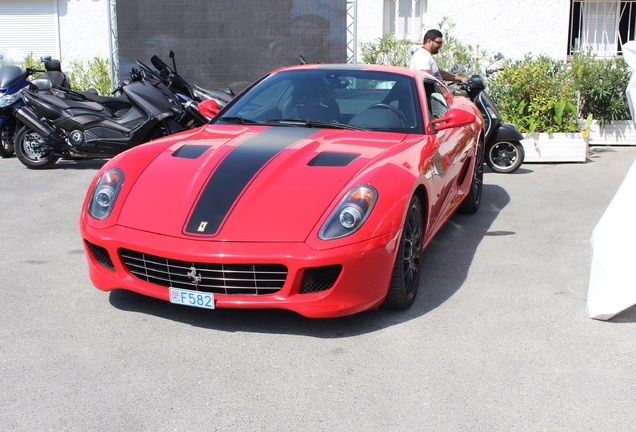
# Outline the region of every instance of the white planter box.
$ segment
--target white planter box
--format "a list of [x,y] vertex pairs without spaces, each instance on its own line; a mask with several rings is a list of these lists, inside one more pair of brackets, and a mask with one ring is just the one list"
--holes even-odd
[[527,134],[525,139],[521,141],[524,148],[525,154],[524,163],[539,162],[539,163],[564,162],[585,162],[587,158],[588,148],[587,139],[582,136],[581,133],[557,133],[551,134],[543,133]]
[[620,145],[636,145],[636,129],[634,126],[634,122],[630,120],[621,120],[619,121],[615,121],[608,125],[600,127],[597,121],[593,121],[590,126],[589,145],[609,145],[613,146]]

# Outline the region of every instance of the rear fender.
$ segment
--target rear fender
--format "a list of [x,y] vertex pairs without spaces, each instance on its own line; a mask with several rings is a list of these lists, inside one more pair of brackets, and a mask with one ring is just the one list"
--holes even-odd
[[491,141],[493,142],[506,141],[520,141],[524,139],[524,137],[518,130],[514,124],[508,123],[502,123],[498,128],[496,133]]

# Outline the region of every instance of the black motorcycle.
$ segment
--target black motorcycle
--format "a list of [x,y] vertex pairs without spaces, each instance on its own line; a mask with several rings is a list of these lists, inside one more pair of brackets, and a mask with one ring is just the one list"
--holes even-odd
[[[216,101],[218,108],[221,109],[234,98],[235,94],[230,88],[223,90],[211,90],[203,88],[195,84],[191,86],[177,71],[176,61],[174,52],[170,51],[169,56],[172,61],[173,67],[169,66],[156,55],[151,58],[151,62],[157,72],[155,73],[163,78],[166,85],[186,103],[198,103],[204,100],[212,100]],[[138,62],[139,65],[145,70],[150,68]]]
[[[484,119],[485,139],[486,143],[485,154],[485,163],[496,173],[511,173],[517,170],[524,161],[525,153],[523,146],[520,141],[525,138],[512,123],[504,123],[502,117],[493,101],[487,93],[484,78],[478,74],[474,74],[464,83],[458,85],[454,90],[454,94],[469,97],[480,111]],[[490,65],[486,70],[486,76],[496,72]]]
[[[30,168],[46,168],[52,166],[60,158],[108,158],[144,142],[185,130],[175,121],[182,115],[182,107],[177,98],[161,81],[144,80],[143,72],[133,69],[130,80],[118,89],[123,96],[117,97],[107,97],[94,95],[97,100],[76,100],[72,97],[66,98],[25,88],[20,92],[25,105],[16,111],[16,118],[25,125],[16,135],[14,144],[16,155],[23,164]],[[65,92],[67,96],[73,92]]]
[[[34,90],[47,91],[53,86],[62,87],[69,87],[67,76],[61,70],[60,61],[45,56],[40,59],[44,64],[45,69],[41,70],[34,67],[28,67],[23,71],[20,67],[12,65],[5,66],[0,69],[0,157],[5,158],[13,156],[14,152],[14,146],[15,132],[23,126],[15,117],[15,110],[24,105],[19,93],[22,88],[29,86]],[[31,80],[34,75],[38,77]]]

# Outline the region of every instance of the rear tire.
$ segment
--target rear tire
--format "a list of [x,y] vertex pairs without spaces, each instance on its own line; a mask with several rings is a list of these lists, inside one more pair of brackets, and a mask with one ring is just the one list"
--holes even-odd
[[490,169],[498,173],[511,173],[517,170],[523,162],[525,155],[524,149],[521,143],[517,141],[499,141],[488,147],[486,153],[486,162]]
[[54,152],[52,148],[48,146],[42,135],[25,126],[16,134],[14,146],[16,156],[26,167],[33,169],[42,169],[47,168],[56,163],[59,158]]
[[4,158],[8,158],[14,156],[14,125],[5,124],[0,131],[0,157]]
[[424,233],[423,213],[419,197],[415,196],[411,200],[402,232],[396,257],[391,283],[386,297],[381,307],[386,309],[403,310],[409,308],[414,302],[417,292],[421,271],[421,256]]

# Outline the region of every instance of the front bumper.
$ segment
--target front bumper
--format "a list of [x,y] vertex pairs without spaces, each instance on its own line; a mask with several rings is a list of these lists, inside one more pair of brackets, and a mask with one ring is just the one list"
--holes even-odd
[[[384,300],[390,283],[400,234],[399,230],[379,237],[342,247],[318,251],[310,248],[305,243],[243,243],[219,242],[168,237],[118,226],[102,229],[94,229],[82,220],[80,227],[89,266],[90,279],[97,288],[104,291],[123,289],[169,301],[169,286],[174,282],[158,283],[139,274],[135,275],[122,259],[122,251],[135,251],[140,254],[146,254],[173,262],[173,260],[201,267],[209,265],[282,265],[288,270],[281,287],[276,292],[268,293],[252,292],[248,294],[215,292],[215,308],[273,308],[290,310],[307,317],[318,318],[343,316],[353,314],[379,306]],[[315,269],[340,267],[331,284],[321,286],[318,291],[306,289],[308,271]],[[193,282],[189,287],[184,269],[179,288],[195,290],[202,286]]]

